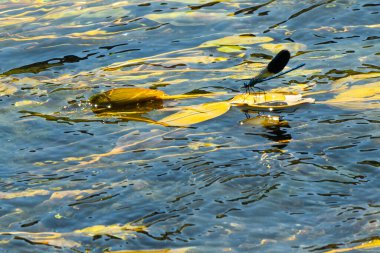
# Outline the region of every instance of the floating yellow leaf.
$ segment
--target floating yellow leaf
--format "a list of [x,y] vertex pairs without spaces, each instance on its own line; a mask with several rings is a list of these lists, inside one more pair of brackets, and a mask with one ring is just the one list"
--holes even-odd
[[239,94],[230,100],[230,103],[239,105],[243,105],[245,104],[249,105],[253,105],[262,103],[270,101],[282,101],[284,102],[286,98],[284,94],[285,93],[270,93],[259,92],[255,93],[251,93]]
[[360,250],[367,249],[379,248],[380,246],[380,239],[375,239],[368,242],[363,243],[357,246],[347,248],[337,249],[330,250],[324,253],[336,253]]
[[[110,108],[115,105],[115,106],[128,105],[136,105],[137,103],[141,103],[151,101],[155,101],[159,102],[163,100],[178,99],[185,99],[201,97],[212,97],[224,94],[226,94],[225,92],[197,94],[191,94],[169,95],[164,93],[163,91],[144,88],[116,88],[111,90],[101,93],[93,95],[90,99],[90,103],[97,107],[106,108]],[[135,113],[141,113],[141,110]]]
[[162,100],[165,95],[165,93],[159,90],[155,90],[142,88],[117,88],[92,96],[89,102],[97,106],[103,107],[111,105],[121,105],[130,104],[149,101],[156,100]]
[[187,99],[203,97],[207,97],[209,98],[218,96],[222,95],[226,95],[229,93],[225,92],[216,92],[212,93],[208,93],[192,94],[188,94],[170,95],[166,95],[162,98],[166,100],[175,99]]
[[194,106],[190,107],[187,107],[183,110],[168,116],[158,121],[158,123],[161,123],[165,125],[174,126],[187,126],[202,122],[219,116],[225,113],[229,110],[231,106],[229,102],[214,102],[212,103],[207,103]]
[[260,92],[258,93],[253,93],[239,94],[230,100],[229,101],[232,105],[239,106],[248,106],[252,108],[261,109],[270,109],[268,110],[284,109],[295,106],[297,106],[308,103],[313,103],[315,100],[311,98],[303,98],[301,94],[288,93],[272,92]]

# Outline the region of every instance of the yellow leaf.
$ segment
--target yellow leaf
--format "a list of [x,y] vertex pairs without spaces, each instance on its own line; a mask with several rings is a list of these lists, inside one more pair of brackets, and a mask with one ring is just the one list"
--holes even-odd
[[272,38],[268,37],[257,37],[250,35],[231,35],[233,36],[229,36],[222,38],[218,39],[209,41],[203,43],[198,47],[216,47],[228,45],[246,45],[262,43],[269,42],[273,40]]
[[219,116],[225,113],[229,110],[231,106],[229,102],[215,102],[211,103],[207,103],[194,106],[190,107],[187,107],[183,110],[168,116],[158,121],[158,122],[164,125],[175,126],[187,126],[206,121]]
[[315,100],[311,98],[303,98],[301,94],[288,93],[272,92],[261,92],[257,93],[253,93],[239,94],[230,100],[229,101],[232,105],[239,106],[248,106],[252,108],[261,109],[267,109],[271,110],[280,109],[285,109],[290,107],[297,106],[308,103],[314,103]]
[[187,99],[203,97],[209,97],[207,98],[214,97],[224,95],[228,95],[228,93],[226,92],[214,92],[212,93],[191,94],[187,94],[171,95],[166,95],[162,98],[166,100],[173,99]]
[[355,250],[366,249],[379,248],[380,246],[380,239],[375,239],[368,242],[363,243],[357,246],[347,248],[337,249],[330,250],[324,253],[335,253],[346,252]]
[[90,98],[90,103],[96,106],[102,107],[106,107],[112,105],[118,105],[135,104],[141,102],[162,100],[165,95],[165,93],[159,90],[155,90],[143,88],[116,88],[111,90],[95,95]]
[[285,95],[282,93],[269,93],[260,92],[256,93],[251,93],[239,94],[234,97],[229,101],[233,104],[242,105],[254,105],[266,102],[273,101],[285,101]]

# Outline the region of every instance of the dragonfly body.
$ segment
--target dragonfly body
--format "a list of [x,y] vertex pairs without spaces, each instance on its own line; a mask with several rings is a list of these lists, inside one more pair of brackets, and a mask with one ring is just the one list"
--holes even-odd
[[290,56],[290,52],[287,50],[282,50],[273,58],[267,66],[267,67],[262,70],[258,75],[250,79],[248,83],[244,85],[243,89],[244,88],[248,91],[253,88],[254,88],[256,84],[278,77],[297,69],[302,67],[306,64],[301,64],[289,70],[282,72],[281,72],[287,64],[289,62]]

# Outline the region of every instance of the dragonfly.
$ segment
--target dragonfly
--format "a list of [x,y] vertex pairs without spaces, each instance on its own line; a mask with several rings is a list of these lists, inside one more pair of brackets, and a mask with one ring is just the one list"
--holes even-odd
[[252,78],[248,79],[242,79],[245,80],[249,80],[249,82],[244,84],[243,88],[245,89],[247,93],[253,92],[253,88],[255,88],[263,91],[261,88],[255,87],[258,83],[260,83],[279,77],[304,66],[306,65],[303,63],[286,71],[282,72],[281,72],[285,67],[289,61],[290,59],[290,52],[287,50],[281,50],[268,64],[265,68],[260,71],[258,75]]

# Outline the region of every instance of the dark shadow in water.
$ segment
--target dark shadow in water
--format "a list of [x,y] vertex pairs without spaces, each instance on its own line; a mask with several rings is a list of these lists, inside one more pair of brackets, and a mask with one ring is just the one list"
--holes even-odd
[[205,7],[210,7],[220,3],[220,1],[211,1],[213,2],[204,3],[206,4],[196,5],[188,5],[188,7],[192,10],[197,10],[201,9]]
[[[135,121],[151,123],[158,123],[153,120],[142,116],[153,110],[159,109],[163,108],[163,101],[147,101],[147,102],[118,106],[113,105],[108,107],[105,105],[102,107],[95,107],[88,104],[84,104],[80,106],[76,103],[72,103],[68,106],[62,109],[60,113],[48,114],[24,110],[18,112],[24,115],[19,118],[36,117],[43,118],[48,121],[54,121],[58,123],[63,123],[73,125],[74,123],[91,122],[99,122],[107,124],[116,124],[119,122]],[[81,112],[80,114],[74,113],[75,111]],[[89,113],[91,110],[94,114]]]
[[234,15],[237,15],[243,13],[244,15],[248,15],[252,14],[259,9],[275,1],[276,0],[271,0],[267,2],[262,4],[246,8],[238,10],[239,11],[234,12]]
[[92,112],[96,114],[97,117],[104,118],[117,118],[119,122],[136,121],[151,123],[158,123],[151,119],[142,116],[152,111],[163,108],[163,100],[150,100],[133,104],[121,105],[112,105],[112,107],[92,107]]
[[80,57],[73,55],[69,55],[65,56],[62,58],[53,58],[46,61],[37,62],[35,63],[23,66],[9,70],[3,73],[3,75],[9,76],[10,75],[28,73],[32,73],[36,74],[40,72],[44,71],[53,67],[61,66],[65,64],[66,63],[74,63],[79,62],[87,59],[89,59],[87,58],[97,53],[92,53],[90,54],[89,54],[84,57]]

